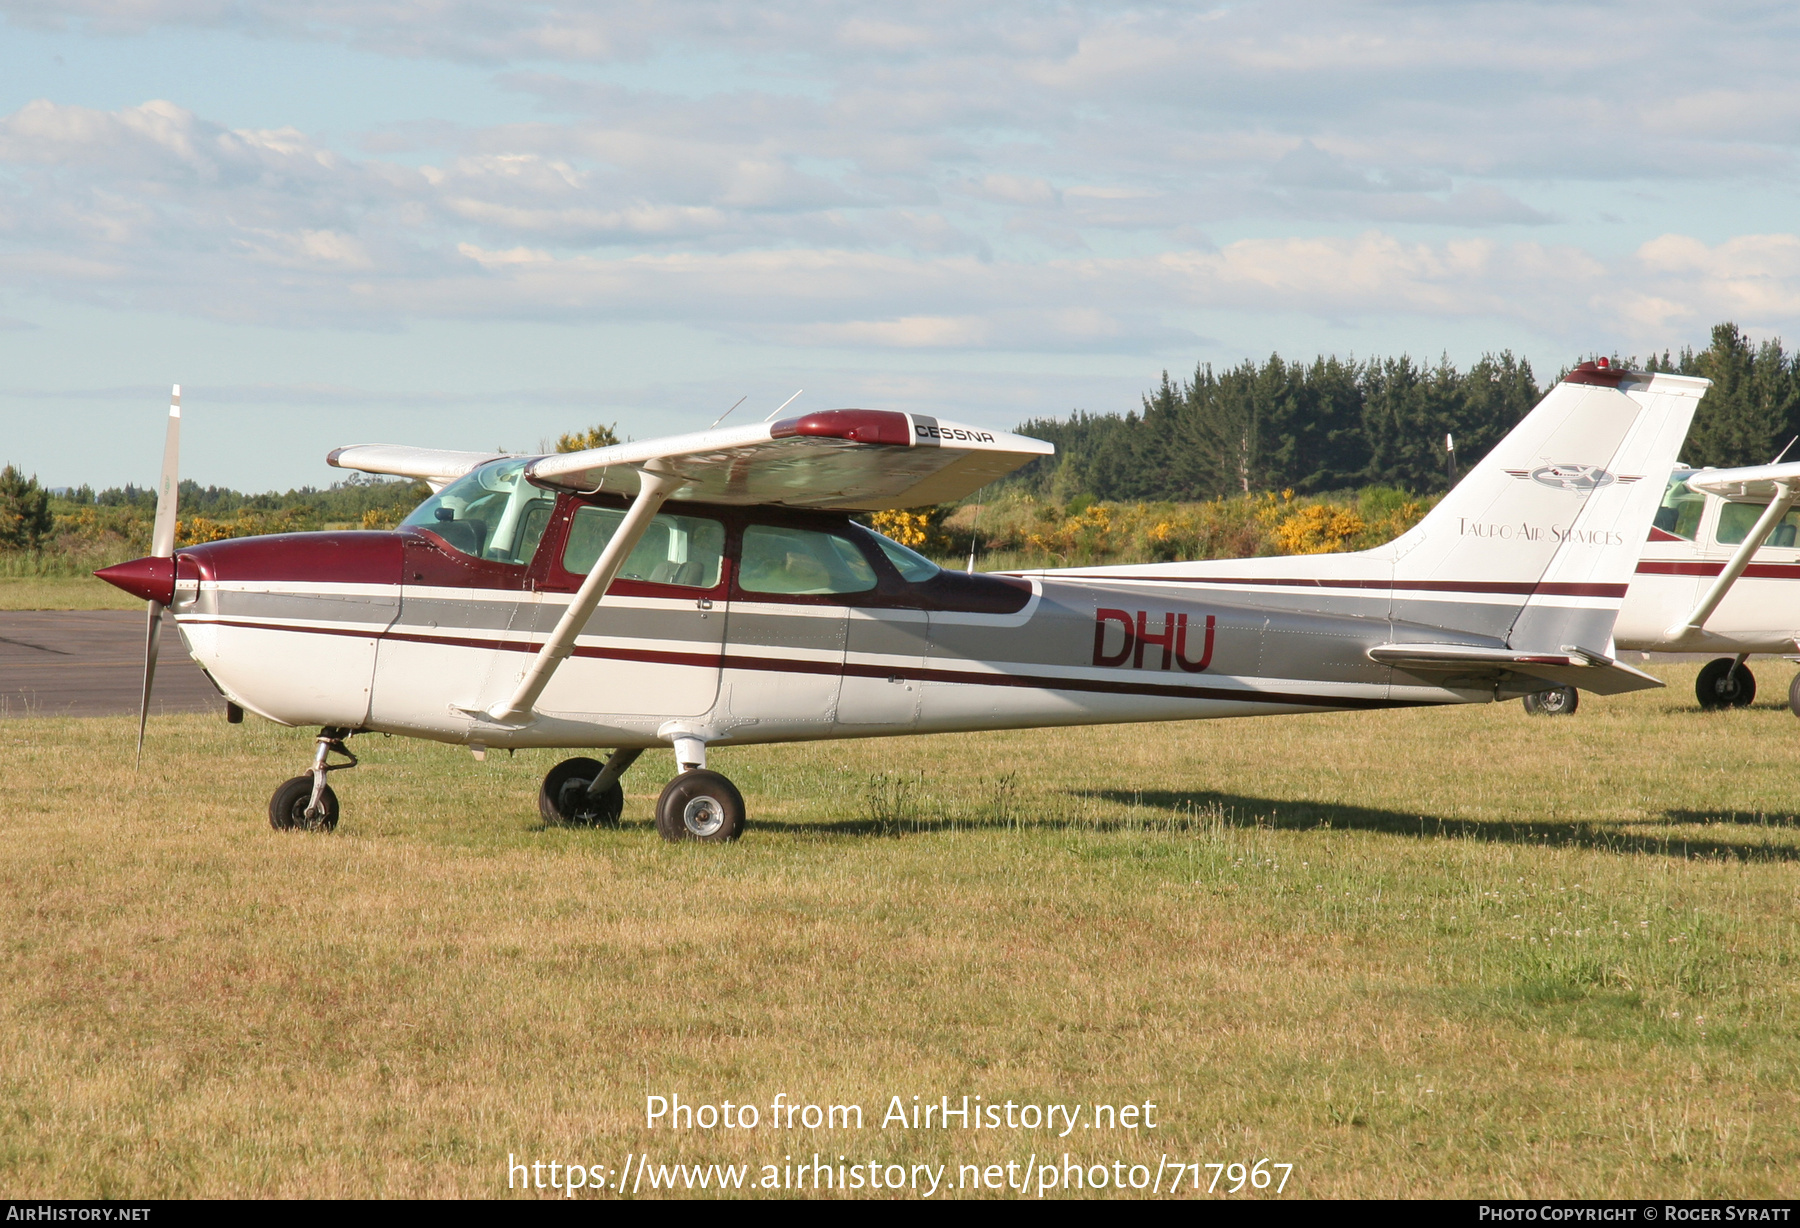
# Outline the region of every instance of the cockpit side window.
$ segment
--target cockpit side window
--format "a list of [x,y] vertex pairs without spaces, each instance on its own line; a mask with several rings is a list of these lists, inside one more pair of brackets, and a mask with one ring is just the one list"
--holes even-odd
[[478,467],[420,505],[401,524],[431,531],[459,553],[506,564],[521,565],[529,562],[549,522],[555,496],[530,484],[523,471],[532,458],[506,458]]
[[[663,513],[655,516],[639,542],[615,576],[620,579],[701,589],[712,589],[720,580],[726,533],[721,522],[708,518]],[[576,512],[564,547],[562,563],[566,571],[583,577],[591,571],[626,515],[623,508],[583,506]]]
[[[1759,519],[1769,509],[1767,504],[1729,502],[1721,507],[1716,536],[1719,544],[1730,545],[1741,544]],[[1769,547],[1792,548],[1796,545],[1796,537],[1800,530],[1800,507],[1789,511],[1774,528],[1764,545]]]
[[1672,475],[1662,501],[1655,514],[1653,524],[1655,528],[1689,541],[1695,541],[1705,504],[1705,495],[1688,487],[1687,479],[1692,476],[1692,471],[1679,471]]

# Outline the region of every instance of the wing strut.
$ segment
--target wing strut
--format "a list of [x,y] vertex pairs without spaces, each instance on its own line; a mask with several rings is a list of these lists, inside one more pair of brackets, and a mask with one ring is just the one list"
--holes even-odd
[[1779,522],[1800,498],[1800,480],[1779,480],[1774,483],[1775,496],[1723,570],[1686,618],[1667,629],[1665,638],[1677,639],[1700,630],[1746,568],[1757,550],[1762,546]]
[[572,654],[576,640],[621,566],[635,548],[665,499],[683,484],[682,478],[646,468],[641,471],[640,489],[625,516],[521,680],[513,696],[487,709],[484,715],[499,723],[518,723],[527,716],[561,663]]

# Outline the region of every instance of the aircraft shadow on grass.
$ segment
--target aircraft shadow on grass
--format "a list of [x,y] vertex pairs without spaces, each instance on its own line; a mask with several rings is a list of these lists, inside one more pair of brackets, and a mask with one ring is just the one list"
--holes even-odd
[[[1800,862],[1800,844],[1753,844],[1678,835],[1655,836],[1579,819],[1552,819],[1524,822],[1451,818],[1336,803],[1259,798],[1212,791],[1130,790],[1069,790],[1068,796],[1113,803],[1125,813],[1099,818],[1036,814],[1021,800],[1008,815],[953,816],[925,813],[896,817],[868,817],[824,823],[759,822],[758,827],[795,833],[894,836],[947,831],[1023,828],[1050,829],[1200,831],[1217,824],[1233,828],[1302,831],[1332,828],[1380,832],[1426,839],[1463,839],[1499,843],[1594,849],[1611,853],[1655,855],[1684,859],[1765,862]],[[1661,824],[1669,827],[1724,824],[1786,830],[1800,838],[1800,813],[1751,813],[1673,809],[1633,825]]]
[[[1334,828],[1380,832],[1424,838],[1481,840],[1486,842],[1584,848],[1627,854],[1653,854],[1686,859],[1714,859],[1771,862],[1800,861],[1800,844],[1744,844],[1733,841],[1673,835],[1659,836],[1621,830],[1617,826],[1578,819],[1545,819],[1528,822],[1453,818],[1326,802],[1279,800],[1205,791],[1157,791],[1093,790],[1078,795],[1212,822],[1214,815],[1227,826],[1287,830]],[[1727,822],[1766,824],[1770,827],[1791,828],[1800,817],[1786,814],[1757,816],[1670,809],[1662,815],[1633,825],[1705,825]]]

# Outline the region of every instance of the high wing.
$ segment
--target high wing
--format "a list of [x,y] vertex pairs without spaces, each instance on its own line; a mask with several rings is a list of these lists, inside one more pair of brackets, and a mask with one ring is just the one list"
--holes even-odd
[[1780,494],[1779,484],[1800,483],[1800,462],[1785,463],[1725,469],[1705,469],[1691,475],[1687,480],[1688,487],[1727,498],[1763,500]]
[[335,467],[424,480],[430,485],[434,493],[484,463],[508,455],[500,452],[468,452],[395,445],[354,445],[335,449],[327,455],[327,463]]
[[[774,422],[646,440],[539,458],[526,470],[539,484],[586,493],[638,494],[645,466],[681,481],[667,498],[742,505],[769,505],[847,511],[876,511],[921,506],[959,499],[1054,449],[1048,442],[917,414],[842,408]],[[458,452],[385,445],[363,445],[336,449],[327,460],[336,467],[422,478],[438,486],[501,454]]]
[[964,497],[1038,457],[1054,454],[1054,445],[1030,438],[902,412],[842,408],[763,424],[656,439],[546,457],[531,465],[528,476],[545,485],[586,492],[637,493],[640,468],[654,462],[657,470],[681,479],[682,485],[668,497],[716,503],[859,511],[887,510],[940,503]]

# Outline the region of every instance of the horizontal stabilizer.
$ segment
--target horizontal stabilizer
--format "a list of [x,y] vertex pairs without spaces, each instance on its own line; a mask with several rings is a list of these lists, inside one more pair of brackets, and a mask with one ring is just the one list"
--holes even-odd
[[1367,650],[1369,658],[1410,673],[1489,678],[1499,682],[1509,675],[1516,674],[1579,688],[1597,694],[1614,694],[1664,686],[1663,681],[1599,653],[1569,645],[1555,652],[1524,652],[1502,647],[1437,643],[1394,644],[1377,645]]

